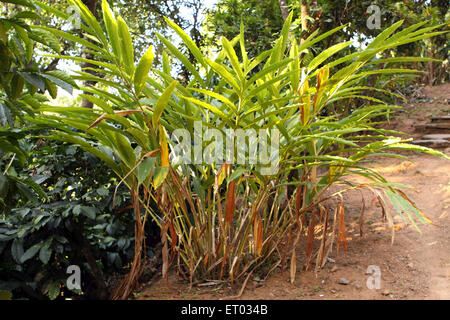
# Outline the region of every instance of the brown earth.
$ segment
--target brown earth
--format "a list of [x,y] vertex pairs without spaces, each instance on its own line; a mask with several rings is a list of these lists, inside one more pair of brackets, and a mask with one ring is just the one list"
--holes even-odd
[[[256,300],[263,299],[450,299],[450,161],[429,155],[408,153],[413,163],[400,159],[379,159],[367,165],[383,174],[388,181],[409,185],[413,188],[404,191],[435,224],[419,225],[420,234],[411,223],[406,223],[391,209],[396,229],[393,245],[387,223],[381,219],[381,209],[368,193],[363,192],[366,209],[364,215],[364,235],[360,237],[358,218],[361,213],[362,203],[361,193],[357,192],[345,194],[348,249],[347,255],[341,249],[339,253],[334,249],[327,264],[316,273],[312,271],[298,271],[296,280],[293,285],[289,281],[289,270],[282,272],[279,268],[265,281],[252,278],[240,299]],[[405,108],[405,112],[399,113],[387,127],[405,132],[411,137],[417,138],[422,133],[414,131],[415,125],[428,122],[430,116],[450,115],[450,84],[440,86],[424,88],[415,92]],[[224,299],[239,293],[240,285],[233,288],[217,286],[195,286],[190,290],[188,284],[177,279],[176,275],[170,275],[168,282],[158,278],[144,285],[134,297],[138,299]],[[368,266],[379,266],[381,273],[381,289],[369,289],[365,283],[371,275],[366,273]],[[298,266],[303,265],[302,252],[298,252]],[[340,278],[348,279],[348,284],[338,284]],[[450,150],[442,150],[450,156]],[[358,179],[352,176],[353,182]]]

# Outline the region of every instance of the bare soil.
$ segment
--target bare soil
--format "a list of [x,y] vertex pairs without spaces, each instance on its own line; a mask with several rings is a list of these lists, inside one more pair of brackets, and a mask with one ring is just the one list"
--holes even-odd
[[[396,231],[393,245],[387,224],[381,217],[381,209],[368,193],[363,193],[366,209],[364,215],[364,234],[360,237],[358,220],[362,207],[362,196],[360,192],[348,193],[345,198],[348,250],[346,255],[342,249],[338,253],[334,249],[325,267],[317,272],[299,270],[294,284],[289,283],[289,271],[275,270],[265,282],[258,279],[251,279],[240,299],[254,300],[265,299],[284,299],[288,300],[305,299],[450,299],[450,161],[429,155],[408,153],[409,158],[414,162],[389,158],[379,159],[367,165],[384,175],[388,181],[409,185],[413,188],[404,191],[435,224],[419,225],[420,234],[411,223],[406,223],[391,209]],[[422,134],[415,131],[415,125],[428,122],[431,116],[450,115],[450,84],[433,87],[427,87],[415,92],[405,107],[405,112],[399,113],[387,127],[406,132],[408,136],[416,138]],[[146,284],[134,296],[138,299],[226,299],[237,294],[242,287],[195,286],[189,291],[189,284],[180,280],[173,273],[167,281],[157,278]],[[369,289],[366,283],[371,274],[366,274],[368,266],[379,266],[381,273],[381,289]],[[301,248],[299,248],[298,265],[303,265]],[[340,278],[348,279],[348,284],[338,284]],[[450,149],[442,151],[450,156]],[[360,178],[352,177],[354,181]]]

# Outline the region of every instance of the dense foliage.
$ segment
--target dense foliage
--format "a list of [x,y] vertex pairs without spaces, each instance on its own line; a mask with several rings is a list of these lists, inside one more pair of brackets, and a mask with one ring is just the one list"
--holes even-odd
[[27,197],[21,196],[19,201],[14,195],[14,188],[25,188],[19,184],[3,186],[2,190],[8,189],[15,203],[14,207],[7,211],[7,219],[0,222],[1,289],[13,292],[18,296],[26,296],[41,299],[45,294],[54,299],[60,294],[60,287],[64,288],[67,277],[66,268],[71,265],[79,265],[83,271],[82,275],[84,292],[92,298],[107,297],[106,285],[103,273],[118,271],[133,258],[133,217],[127,207],[129,203],[127,195],[122,188],[117,192],[114,209],[112,199],[116,183],[112,177],[109,169],[96,158],[74,146],[33,139],[26,142],[25,149],[30,158],[19,175],[11,168],[7,176],[14,179],[26,177],[39,187],[46,202],[42,202],[30,191],[23,192]]

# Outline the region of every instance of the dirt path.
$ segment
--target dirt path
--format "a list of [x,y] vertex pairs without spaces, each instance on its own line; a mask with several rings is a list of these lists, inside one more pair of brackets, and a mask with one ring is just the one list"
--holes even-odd
[[[300,271],[294,284],[289,283],[289,272],[277,270],[265,281],[250,281],[241,299],[425,299],[450,299],[450,161],[444,159],[422,154],[408,154],[413,163],[398,159],[383,159],[368,165],[383,174],[388,181],[409,185],[414,188],[404,191],[428,217],[433,221],[436,225],[419,225],[422,235],[409,223],[405,224],[401,218],[393,213],[396,228],[395,241],[391,245],[391,237],[386,224],[381,218],[381,210],[373,201],[369,194],[364,193],[366,208],[364,216],[364,235],[360,238],[358,221],[362,205],[361,194],[357,192],[345,195],[348,244],[347,256],[342,251],[338,253],[334,250],[328,263],[317,273]],[[391,122],[391,127],[406,132],[412,137],[420,134],[414,132],[414,124],[425,122],[428,117],[443,114],[450,114],[450,84],[438,87],[425,89],[425,100],[409,104],[405,112]],[[138,295],[137,299],[224,299],[237,293],[240,288],[221,288],[195,287],[189,292],[187,283],[179,282],[174,275],[167,285],[165,281],[159,280],[144,286]],[[381,278],[379,289],[369,289],[366,282],[371,275],[366,273],[369,266],[379,267]],[[302,252],[298,252],[298,265],[302,265]],[[445,150],[446,154],[450,156],[450,150]]]

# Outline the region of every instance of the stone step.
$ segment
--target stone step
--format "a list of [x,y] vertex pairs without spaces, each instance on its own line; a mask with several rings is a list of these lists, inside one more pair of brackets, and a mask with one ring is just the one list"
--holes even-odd
[[446,140],[450,141],[450,134],[427,134],[429,135],[424,135],[420,138],[423,140]]
[[432,148],[445,148],[450,147],[450,141],[441,139],[437,139],[433,140],[415,140],[411,142],[414,144],[415,144]]
[[416,125],[415,128],[416,131],[421,131],[425,133],[450,133],[450,123],[445,123],[439,122],[441,123],[433,123]]
[[443,123],[450,123],[450,115],[446,115],[448,116],[442,116],[432,117],[431,120],[432,123],[440,122]]

